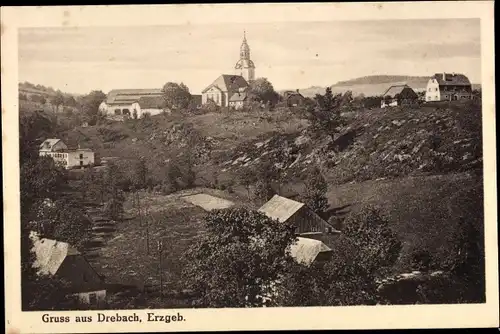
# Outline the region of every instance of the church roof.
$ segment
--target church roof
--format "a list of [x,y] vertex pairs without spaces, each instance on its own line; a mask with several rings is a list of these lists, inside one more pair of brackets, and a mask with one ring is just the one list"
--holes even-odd
[[228,92],[236,91],[240,88],[248,87],[248,83],[242,76],[238,75],[230,75],[224,74],[219,76],[215,81],[202,91],[203,94],[209,89],[214,86],[218,87],[221,91]]
[[137,101],[142,97],[147,96],[162,96],[162,89],[116,89],[110,91],[107,96],[106,104],[130,104]]

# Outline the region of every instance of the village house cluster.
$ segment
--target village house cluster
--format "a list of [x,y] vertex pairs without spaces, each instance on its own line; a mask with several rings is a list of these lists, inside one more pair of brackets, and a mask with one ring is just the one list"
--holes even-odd
[[[464,75],[455,73],[443,73],[434,74],[428,81],[425,92],[425,102],[455,101],[464,100],[470,100],[473,98],[471,81]],[[419,96],[410,86],[405,84],[403,85],[395,85],[388,88],[382,96],[381,107],[382,108],[397,106],[410,106],[418,102]]]

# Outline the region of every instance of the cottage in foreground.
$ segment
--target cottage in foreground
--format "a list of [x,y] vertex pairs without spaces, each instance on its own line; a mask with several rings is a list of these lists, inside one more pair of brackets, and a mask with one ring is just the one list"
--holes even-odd
[[32,251],[35,255],[35,259],[33,267],[36,268],[39,275],[47,275],[54,278],[60,279],[63,283],[63,289],[67,296],[73,296],[77,297],[78,301],[84,305],[96,307],[100,307],[104,305],[106,301],[106,289],[102,278],[87,261],[80,252],[67,243],[55,240],[43,238],[39,238],[35,232],[32,232],[30,236],[34,245]]
[[39,146],[39,156],[49,156],[57,163],[61,165],[66,169],[88,167],[96,164],[96,155],[92,150],[84,148],[69,149],[67,145],[62,140],[55,138],[47,139]]

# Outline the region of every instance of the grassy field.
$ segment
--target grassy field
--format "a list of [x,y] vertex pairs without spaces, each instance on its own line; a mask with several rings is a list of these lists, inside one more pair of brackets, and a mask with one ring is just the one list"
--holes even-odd
[[[230,200],[238,204],[242,202],[240,198],[220,191],[207,189],[192,189],[178,192],[170,195],[161,195],[141,192],[140,198],[143,208],[142,220],[133,207],[132,198],[128,199],[125,205],[127,215],[133,218],[116,223],[116,230],[100,250],[100,256],[93,261],[97,270],[106,277],[107,283],[116,284],[134,285],[142,288],[144,284],[158,287],[160,278],[159,271],[159,254],[157,248],[157,242],[161,240],[163,244],[163,279],[165,291],[180,290],[184,289],[181,273],[183,265],[182,257],[187,249],[204,231],[202,221],[206,213],[203,209],[187,202],[181,197],[202,192]],[[147,232],[149,228],[149,254],[147,250]],[[144,209],[149,212],[147,220],[144,216]],[[146,227],[146,219],[149,223],[149,227]]]

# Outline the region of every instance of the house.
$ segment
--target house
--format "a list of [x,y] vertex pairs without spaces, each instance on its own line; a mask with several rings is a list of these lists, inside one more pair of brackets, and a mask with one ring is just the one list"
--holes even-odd
[[232,75],[224,74],[219,77],[202,91],[202,104],[206,104],[207,102],[212,101],[219,106],[224,107],[229,107],[229,99],[235,94],[244,92],[249,86],[248,82],[240,75]]
[[300,106],[304,104],[305,100],[304,96],[300,93],[298,89],[295,91],[285,91],[283,94],[283,101],[286,103],[287,107],[291,107]]
[[243,108],[244,104],[244,103],[247,99],[247,93],[243,92],[236,92],[230,97],[229,102],[229,107],[231,107],[237,110]]
[[87,261],[81,253],[67,243],[55,240],[44,238],[40,238],[37,233],[32,232],[30,237],[33,242],[33,246],[32,251],[36,257],[33,266],[37,271],[38,275],[45,275],[59,279],[62,282],[64,291],[67,296],[75,296],[80,303],[91,306],[99,307],[105,304],[106,300],[106,290],[104,282],[102,278]]
[[322,241],[308,238],[298,237],[296,242],[290,246],[290,251],[291,255],[298,263],[306,265],[310,265],[314,262],[325,262],[331,259],[333,253],[332,249],[325,245]]
[[68,169],[80,167],[88,167],[96,164],[96,155],[92,150],[84,148],[69,149],[67,145],[62,140],[55,138],[47,139],[39,146],[39,156],[50,156],[56,163],[61,165],[65,168]]
[[[151,115],[162,113],[163,109],[158,107],[159,99],[163,97],[163,93],[161,89],[116,89],[109,92],[105,101],[100,104],[99,109],[101,112],[109,116],[125,116],[132,117],[136,112],[139,118],[142,115],[141,110],[141,102]],[[144,100],[143,97],[153,98],[157,98],[152,100],[148,99]]]
[[418,101],[418,95],[410,86],[406,85],[395,85],[390,87],[382,96],[381,104],[381,108],[392,106],[397,106],[412,105]]
[[138,119],[142,117],[146,114],[153,115],[157,115],[161,113],[167,109],[164,109],[165,101],[162,95],[160,96],[142,96],[137,100],[138,107],[134,108],[132,112],[132,117],[136,118],[136,114]]
[[326,234],[338,234],[340,232],[307,207],[304,203],[298,202],[275,194],[271,199],[257,210],[274,220],[291,224],[296,227],[295,233],[299,235],[306,234],[313,232],[320,232]]
[[425,100],[426,102],[435,101],[443,101],[466,100],[472,99],[472,86],[468,78],[464,74],[446,73],[438,73],[431,77],[427,83]]

